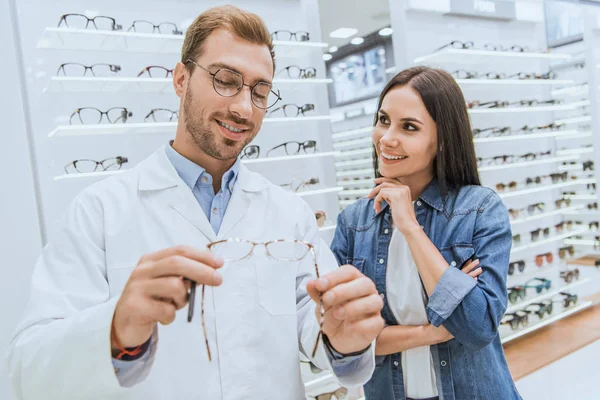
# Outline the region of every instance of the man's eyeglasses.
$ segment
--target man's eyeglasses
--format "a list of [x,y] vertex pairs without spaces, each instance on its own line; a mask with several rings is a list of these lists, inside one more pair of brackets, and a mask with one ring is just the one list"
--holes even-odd
[[277,71],[277,76],[285,71],[290,79],[308,79],[316,77],[316,69],[312,67],[302,68],[296,65],[292,65],[286,67],[278,72]]
[[[315,249],[311,244],[300,240],[291,240],[283,239],[260,243],[242,239],[232,238],[209,243],[207,247],[211,252],[220,256],[227,262],[234,262],[243,260],[253,255],[255,246],[264,246],[265,248],[267,257],[282,262],[296,262],[302,260],[306,255],[310,253],[313,259],[315,269],[316,279],[320,278]],[[202,285],[201,311],[202,325],[209,362],[212,359],[205,326],[205,318],[204,301],[205,285]],[[320,303],[320,330],[316,340],[312,355],[314,358],[322,333],[325,312],[324,305],[321,298]],[[193,315],[193,300],[195,296],[196,283],[192,282],[188,313],[188,322],[191,322]]]
[[162,22],[156,25],[150,21],[144,20],[135,20],[129,28],[128,31],[132,31],[140,33],[156,33],[163,34],[168,33],[176,35],[181,35],[183,34],[174,23],[170,22]]
[[314,104],[307,103],[301,106],[294,104],[286,104],[276,108],[270,111],[269,116],[278,111],[281,109],[286,117],[296,117],[300,115],[304,116],[306,112],[312,111],[316,108]]
[[310,40],[309,32],[303,31],[299,31],[293,32],[285,30],[277,30],[279,31],[271,32],[271,36],[273,40],[290,41],[294,40],[295,41],[304,42]]
[[79,122],[84,125],[93,124],[100,124],[105,115],[110,124],[121,123],[125,123],[129,117],[130,117],[134,114],[126,108],[122,107],[115,107],[111,108],[106,111],[102,111],[96,108],[90,107],[83,107],[75,110],[71,115],[70,120],[70,124]]
[[89,173],[99,171],[109,171],[120,170],[123,164],[128,163],[128,158],[120,156],[110,158],[100,161],[85,159],[76,160],[66,165],[64,169],[67,174],[75,172],[82,173]]
[[71,13],[62,15],[57,26],[60,27],[64,24],[67,28],[80,29],[88,29],[88,27],[92,27],[97,30],[104,30],[115,31],[122,30],[122,26],[117,24],[114,18],[106,16],[98,16],[90,18],[82,14]]
[[57,77],[61,72],[65,76],[86,76],[88,69],[94,77],[108,77],[113,76],[118,73],[122,68],[118,65],[100,63],[87,66],[83,64],[77,63],[64,63],[59,66],[57,73]]
[[290,187],[294,192],[298,192],[302,190],[304,188],[306,188],[317,185],[321,182],[320,181],[318,177],[314,177],[307,180],[302,179],[294,177],[292,181],[289,183],[283,184],[279,186],[284,187]]
[[157,108],[151,110],[144,119],[144,122],[158,122],[156,123],[178,121],[178,112],[172,110],[161,108]]
[[173,75],[173,69],[169,69],[161,66],[146,66],[136,77],[140,77],[145,74],[148,74],[149,77],[156,77],[158,78],[163,77],[165,78]]
[[272,107],[281,99],[279,91],[273,88],[271,84],[264,82],[259,82],[252,86],[248,85],[244,83],[243,77],[240,73],[224,68],[219,68],[214,73],[201,66],[192,60],[187,60],[186,63],[191,63],[209,74],[213,79],[213,88],[220,96],[227,97],[232,97],[237,95],[245,85],[250,89],[252,102],[258,109],[267,109]]

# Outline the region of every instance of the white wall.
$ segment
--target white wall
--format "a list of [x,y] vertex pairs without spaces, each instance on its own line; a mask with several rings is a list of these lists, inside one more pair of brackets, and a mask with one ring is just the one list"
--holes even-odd
[[[0,116],[4,128],[1,133],[2,141],[0,148],[0,180],[2,187],[0,198],[0,254],[2,254],[0,288],[0,304],[11,305],[2,309],[2,324],[0,328],[0,353],[2,361],[16,325],[24,308],[28,293],[29,279],[36,259],[41,249],[41,240],[35,196],[32,170],[29,153],[22,92],[19,77],[20,69],[17,54],[9,0],[0,2],[0,48],[1,53],[7,62],[0,63]],[[14,398],[7,376],[6,370],[3,366],[0,370],[0,399],[9,400]]]

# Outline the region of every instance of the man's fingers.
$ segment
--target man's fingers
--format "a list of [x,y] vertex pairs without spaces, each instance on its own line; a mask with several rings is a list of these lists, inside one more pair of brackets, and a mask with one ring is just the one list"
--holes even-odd
[[340,283],[324,293],[322,297],[326,309],[347,303],[348,302],[356,299],[360,299],[371,294],[377,294],[375,286],[372,280],[364,276],[360,276],[349,282]]
[[139,264],[143,264],[147,263],[156,262],[165,258],[176,256],[182,256],[202,263],[215,268],[219,268],[223,266],[223,260],[215,256],[209,251],[205,249],[203,250],[197,249],[190,246],[186,246],[180,245],[161,250],[153,253],[146,254],[140,259]]
[[354,266],[350,265],[344,265],[339,268],[322,276],[316,280],[316,289],[322,293],[342,283],[349,282],[363,275]]
[[175,320],[176,313],[176,309],[174,304],[169,302],[162,301],[154,299],[149,299],[148,308],[149,306],[149,316],[154,320],[159,322],[164,325],[167,325],[171,323]]
[[178,310],[186,306],[188,299],[188,292],[183,278],[173,276],[169,277],[148,280],[144,283],[146,295],[152,298],[159,299],[167,299],[173,303]]
[[359,298],[337,306],[334,308],[333,313],[334,317],[341,320],[350,321],[354,321],[365,318],[373,314],[379,313],[383,307],[383,301],[378,294],[374,293],[366,297]]
[[199,284],[205,284],[211,286],[217,286],[221,284],[222,278],[215,269],[210,265],[205,264],[180,255],[172,255],[151,264],[144,268],[144,273],[147,277],[152,279],[170,276],[184,277]]

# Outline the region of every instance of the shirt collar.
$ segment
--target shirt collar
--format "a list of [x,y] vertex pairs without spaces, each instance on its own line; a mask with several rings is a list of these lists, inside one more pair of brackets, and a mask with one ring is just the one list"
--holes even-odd
[[[207,184],[212,184],[212,177],[207,173],[205,169],[185,157],[172,148],[170,144],[164,148],[167,156],[180,177],[189,188],[192,189],[203,175],[206,175],[208,179]],[[226,188],[231,192],[232,192],[239,173],[241,160],[237,159],[233,166],[222,176],[222,188]]]
[[437,178],[433,178],[433,179],[419,197],[423,201],[433,208],[439,211],[443,211],[444,205],[444,200],[442,196],[439,184]]

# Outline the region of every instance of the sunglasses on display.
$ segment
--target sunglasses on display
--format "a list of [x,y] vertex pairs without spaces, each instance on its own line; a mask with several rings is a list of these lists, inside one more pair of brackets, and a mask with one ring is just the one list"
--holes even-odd
[[570,283],[574,280],[578,280],[580,276],[580,272],[579,269],[560,271],[560,276],[566,283]]
[[577,304],[578,300],[578,296],[576,294],[572,294],[564,292],[560,292],[559,295],[562,296],[562,300],[558,301],[554,301],[555,303],[559,303],[563,305],[564,308],[568,308]]
[[308,79],[316,77],[316,69],[312,67],[301,68],[301,67],[295,65],[291,65],[286,67],[278,72],[277,72],[276,76],[286,71],[288,78],[293,79]]
[[319,185],[320,181],[318,177],[314,177],[307,180],[305,180],[298,178],[293,178],[293,180],[289,183],[279,185],[282,187],[290,187],[290,189],[294,192],[298,192],[305,188],[308,188],[312,186]]
[[75,172],[80,173],[90,173],[98,171],[111,171],[120,170],[123,164],[128,163],[128,158],[120,156],[109,158],[101,161],[97,161],[88,159],[81,159],[73,161],[64,167],[66,174],[71,174]]
[[529,314],[534,313],[542,320],[546,315],[550,316],[553,311],[553,304],[551,300],[547,300],[545,301],[531,304],[526,307],[523,311]]
[[122,25],[117,25],[114,18],[106,16],[98,16],[91,18],[87,17],[86,15],[74,13],[61,15],[58,25],[59,29],[63,25],[68,28],[77,29],[91,29],[113,31],[117,31],[122,30]]
[[[315,249],[311,244],[300,240],[292,240],[282,239],[265,242],[255,242],[247,240],[235,238],[231,238],[209,243],[207,246],[208,250],[214,254],[221,256],[225,262],[237,262],[248,258],[254,255],[254,248],[258,246],[264,246],[267,258],[282,262],[298,262],[305,258],[309,253],[312,257],[316,279],[320,278]],[[201,320],[207,353],[209,361],[212,360],[205,322],[205,285],[202,285],[201,296]],[[188,323],[192,322],[194,313],[195,295],[197,283],[191,282],[188,305]],[[312,353],[312,357],[316,356],[316,352],[320,340],[323,334],[322,327],[323,327],[325,311],[323,302],[321,297],[320,302],[320,325],[319,332]]]
[[598,210],[598,206],[597,202],[594,203],[588,204],[587,207],[589,210]]
[[583,171],[590,170],[595,170],[594,165],[594,161],[587,161],[583,163]]
[[481,138],[498,136],[511,135],[511,128],[507,126],[505,127],[492,127],[481,129],[473,129],[473,136],[476,138]]
[[521,260],[509,263],[508,271],[508,275],[512,276],[515,272],[515,270],[517,270],[522,273],[525,269],[526,263],[525,265],[525,261]]
[[561,259],[565,259],[567,256],[567,255],[572,256],[574,256],[575,252],[575,250],[574,246],[570,245],[570,246],[561,247],[558,252],[560,260]]
[[142,75],[146,74],[151,78],[166,78],[170,76],[173,76],[173,69],[169,69],[165,67],[159,66],[146,66],[137,76],[137,77],[141,77]]
[[544,263],[544,258],[548,264],[552,264],[553,262],[553,253],[551,252],[547,252],[547,253],[536,255],[535,259],[535,263],[537,267],[542,267]]
[[555,201],[556,208],[559,209],[563,208],[568,207],[571,205],[571,199],[566,198],[562,198]]
[[502,79],[506,76],[502,73],[490,72],[481,74],[477,72],[473,71],[461,70],[455,70],[450,74],[454,77],[458,79],[492,79],[490,80],[497,79]]
[[144,119],[144,122],[154,122],[158,123],[178,121],[178,112],[172,110],[161,108],[157,108],[151,110]]
[[122,107],[115,107],[111,108],[106,111],[102,111],[96,108],[90,107],[77,108],[71,115],[69,122],[71,126],[78,122],[83,125],[96,124],[100,124],[105,116],[109,124],[121,123],[125,123],[129,117],[130,117],[134,114],[126,108]]
[[510,190],[514,190],[517,188],[518,184],[516,181],[513,181],[506,184],[504,183],[500,183],[496,184],[496,188],[498,192],[504,192],[507,188]]
[[527,327],[529,323],[528,314],[522,311],[518,311],[513,313],[507,313],[504,317],[501,324],[510,326],[512,330],[517,330],[521,327]]
[[113,76],[117,74],[121,71],[121,67],[119,65],[99,63],[88,66],[78,63],[64,63],[59,66],[57,73],[57,77],[62,73],[63,76],[69,76],[73,77],[78,76],[86,76],[88,71],[90,71],[91,75],[95,77],[109,77]]
[[305,42],[310,40],[309,32],[303,31],[299,31],[293,32],[285,30],[279,30],[271,33],[272,40],[291,41]]
[[[548,291],[551,287],[551,281],[547,279],[543,278],[533,278],[529,280],[522,286],[527,289],[530,288],[536,289],[535,290],[537,294],[541,294],[544,290]],[[538,284],[534,284],[535,282],[539,282]]]
[[508,78],[516,78],[520,80],[542,80],[555,79],[557,76],[557,74],[551,71],[543,74],[529,73],[520,72],[516,74],[508,76]]
[[128,31],[131,31],[139,33],[145,33],[156,34],[154,33],[165,34],[181,35],[184,33],[179,30],[176,24],[171,22],[162,22],[158,24],[154,24],[153,22],[145,20],[135,20],[129,28]]
[[596,230],[600,229],[600,222],[598,221],[593,221],[588,224],[589,229],[593,231]]
[[520,209],[508,209],[509,217],[514,220],[519,219],[520,213],[526,210],[529,216],[541,213],[543,213],[545,207],[545,203],[536,203]]
[[511,287],[507,288],[509,301],[513,304],[517,303],[522,300],[526,299],[526,290],[524,287],[520,286],[513,286],[515,287]]
[[316,105],[308,103],[300,106],[295,104],[286,104],[276,108],[270,111],[269,114],[270,115],[277,112],[277,111],[282,110],[284,115],[287,117],[296,117],[300,115],[304,117],[306,112],[313,111]]
[[528,133],[537,132],[558,131],[563,130],[566,128],[566,124],[558,124],[551,123],[551,124],[540,126],[535,126],[531,127],[527,125],[524,126],[517,131],[519,132],[524,132]]
[[535,230],[530,232],[531,236],[531,240],[534,242],[540,239],[541,234],[544,238],[548,238],[550,234],[550,228],[548,227],[543,229],[541,228]]
[[521,234],[517,234],[512,236],[512,241],[513,245],[517,246],[521,244]]

